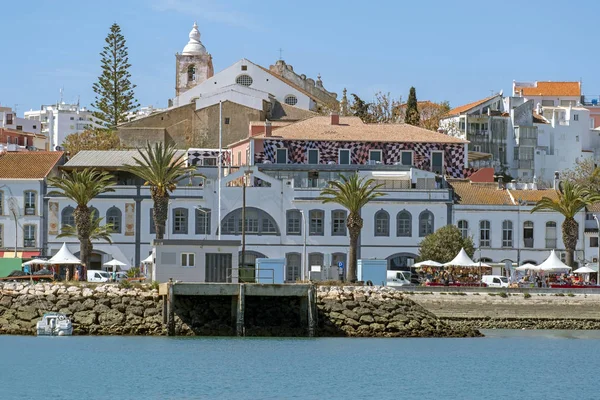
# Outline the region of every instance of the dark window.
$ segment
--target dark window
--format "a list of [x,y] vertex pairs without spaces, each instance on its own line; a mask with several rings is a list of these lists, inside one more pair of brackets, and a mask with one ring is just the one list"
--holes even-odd
[[525,221],[523,225],[523,233],[524,247],[527,248],[533,248],[534,246],[534,226],[532,221]]
[[590,237],[590,247],[594,247],[597,248],[598,246],[598,238],[597,236],[594,236]]
[[242,65],[241,68],[242,71],[246,71],[247,69],[247,65]]
[[462,238],[466,239],[468,236],[468,221],[464,220],[459,220],[457,226],[458,228],[461,233]]
[[324,236],[324,210],[309,210],[309,236]]
[[348,149],[340,149],[339,152],[339,164],[342,165],[346,165],[350,164],[350,150]]
[[150,234],[155,234],[156,232],[154,219],[153,208],[152,208],[148,211],[150,211],[150,220]]
[[431,212],[426,210],[422,212],[419,216],[419,237],[423,237],[433,233],[434,229],[434,217]]
[[412,216],[408,211],[404,210],[397,214],[397,237],[412,237]]
[[301,235],[303,226],[302,225],[302,216],[300,210],[287,210],[286,215],[286,231],[287,235]]
[[174,208],[173,211],[173,234],[188,234],[188,210],[184,208]]
[[383,210],[379,210],[375,215],[375,236],[389,236],[389,213]]
[[409,166],[413,166],[412,153],[411,151],[404,151],[402,152],[401,153],[401,161],[402,165]]
[[309,263],[309,268],[312,266],[323,266],[324,262],[324,257],[323,253],[310,253],[308,257]]
[[73,227],[75,226],[75,222],[73,212],[74,214],[74,208],[70,206],[67,206],[62,210],[61,215],[61,229],[68,225],[69,226]]
[[34,225],[24,225],[23,229],[23,233],[24,247],[27,248],[32,248],[36,247],[36,226]]
[[294,282],[301,278],[301,254],[297,253],[286,253],[286,282]]
[[247,235],[279,235],[279,230],[275,221],[268,213],[260,209],[252,207],[246,207],[245,216],[245,223],[242,224],[242,209],[237,209],[229,213],[222,221],[222,233],[226,235],[241,235],[243,225]]
[[32,191],[25,191],[24,194],[24,201],[25,215],[35,215],[36,213],[36,192]]
[[308,164],[319,164],[319,150],[317,149],[308,149]]
[[376,162],[381,162],[382,154],[381,150],[370,150],[369,153],[369,161]]
[[195,234],[201,234],[206,235],[210,234],[211,218],[211,211],[208,209],[200,208],[196,208],[195,213]]
[[276,154],[276,163],[279,164],[287,164],[287,149],[277,149]]
[[490,247],[491,243],[490,234],[490,221],[484,220],[480,222],[480,247]]
[[122,229],[122,214],[121,210],[116,207],[112,206],[114,207],[109,208],[106,215],[106,223],[112,224],[113,226],[112,231],[116,233],[121,233]]
[[228,117],[226,117],[224,123],[226,124],[230,124],[230,118]]
[[188,68],[187,72],[188,74],[188,82],[192,82],[196,80],[196,70],[194,65],[190,65]]
[[436,152],[432,152],[431,157],[431,171],[439,174],[443,174],[444,169],[443,166],[443,154],[444,153],[435,151]]
[[346,236],[346,224],[347,212],[344,210],[333,210],[332,213],[332,236]]

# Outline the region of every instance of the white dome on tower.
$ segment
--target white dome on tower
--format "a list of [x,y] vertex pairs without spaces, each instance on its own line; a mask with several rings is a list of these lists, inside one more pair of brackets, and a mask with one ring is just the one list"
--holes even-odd
[[205,48],[200,41],[200,33],[197,25],[195,21],[193,27],[189,34],[189,41],[184,48],[182,52],[183,55],[199,55],[208,54]]

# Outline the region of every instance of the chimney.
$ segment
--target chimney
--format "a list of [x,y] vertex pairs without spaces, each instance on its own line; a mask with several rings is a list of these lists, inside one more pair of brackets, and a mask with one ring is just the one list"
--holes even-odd
[[339,125],[339,116],[338,112],[332,111],[330,114],[330,124],[333,125]]
[[559,190],[559,183],[560,181],[559,176],[559,172],[557,171],[555,171],[554,176],[554,188],[555,190]]
[[265,136],[267,137],[271,137],[272,135],[272,125],[270,121],[269,120],[265,120]]

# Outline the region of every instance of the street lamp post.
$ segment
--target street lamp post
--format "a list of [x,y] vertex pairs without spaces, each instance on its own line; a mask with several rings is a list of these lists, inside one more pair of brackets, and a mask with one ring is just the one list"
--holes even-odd
[[306,220],[304,212],[304,210],[299,210],[300,213],[302,217],[302,221],[303,243],[302,265],[302,269],[301,278],[304,281],[306,277],[307,260],[306,257],[306,239],[307,233]]
[[241,269],[246,267],[245,263],[246,253],[246,237],[245,233],[246,227],[246,187],[248,183],[248,179],[253,171],[250,170],[245,170],[244,172],[242,190],[242,224],[241,231],[242,239],[241,262]]
[[595,219],[598,230],[598,244],[597,265],[597,269],[596,284],[600,284],[600,234],[600,223],[597,214],[593,214],[594,219]]

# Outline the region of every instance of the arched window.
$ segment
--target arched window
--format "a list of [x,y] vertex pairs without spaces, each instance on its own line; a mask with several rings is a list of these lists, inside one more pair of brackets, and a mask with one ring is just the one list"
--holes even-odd
[[301,278],[301,253],[286,253],[286,282],[294,282]]
[[460,220],[459,222],[458,220],[457,226],[460,232],[463,239],[466,239],[468,236],[468,231],[469,227],[468,225],[468,221],[464,220]]
[[67,206],[62,210],[61,215],[61,229],[68,225],[74,227],[75,225],[74,214],[73,216],[74,208],[71,206]]
[[114,225],[113,226],[112,231],[115,233],[121,233],[122,227],[122,213],[120,209],[114,206],[107,210],[106,217],[106,223]]
[[253,81],[252,77],[248,75],[244,74],[240,75],[236,78],[236,83],[243,86],[247,86],[248,87],[252,85]]
[[389,213],[382,209],[375,213],[375,236],[389,236]]
[[533,248],[534,244],[534,225],[532,221],[525,221],[523,225],[523,233],[524,247],[527,248]]
[[512,221],[506,220],[502,222],[502,247],[509,248],[513,247],[513,225]]
[[229,213],[221,222],[222,234],[227,235],[241,235],[243,224],[246,235],[280,235],[280,232],[276,222],[268,213],[260,209],[252,207],[246,207],[245,216],[245,223],[242,224],[242,209],[240,208]]
[[434,229],[434,216],[432,212],[425,210],[419,216],[419,237],[423,237],[433,233]]
[[546,248],[551,249],[555,249],[557,246],[557,226],[556,222],[550,221],[546,223]]
[[405,210],[401,210],[397,215],[397,237],[412,237],[412,217],[411,213]]
[[297,104],[298,100],[296,96],[294,95],[287,95],[284,100],[284,102],[288,105],[294,106]]
[[481,222],[480,220],[480,242],[479,246],[482,247],[490,247],[491,243],[490,234],[490,221],[486,220],[482,220]]
[[190,65],[187,70],[188,83],[190,82],[194,82],[196,79],[196,70],[195,65]]

